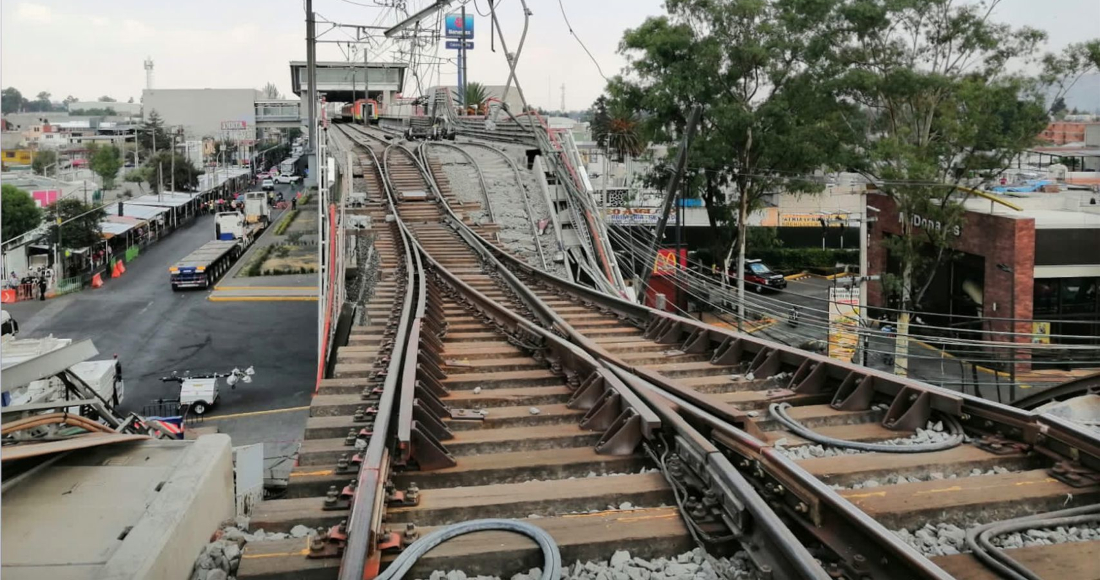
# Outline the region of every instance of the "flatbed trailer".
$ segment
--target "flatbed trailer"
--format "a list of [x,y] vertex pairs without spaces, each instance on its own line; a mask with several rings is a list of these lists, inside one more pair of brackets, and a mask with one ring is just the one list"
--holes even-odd
[[185,288],[209,288],[223,274],[228,270],[239,256],[243,253],[244,245],[237,240],[214,240],[207,243],[184,258],[169,268],[171,283],[174,290]]

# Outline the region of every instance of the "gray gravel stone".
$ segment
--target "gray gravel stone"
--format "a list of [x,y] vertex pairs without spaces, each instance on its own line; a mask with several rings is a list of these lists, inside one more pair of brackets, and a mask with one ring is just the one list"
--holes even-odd
[[629,551],[616,551],[610,559],[610,565],[613,567],[620,568],[632,559],[631,558]]
[[227,572],[221,569],[213,569],[206,575],[205,580],[227,580],[228,576]]
[[303,525],[297,525],[292,527],[290,531],[290,536],[296,538],[301,538],[305,537],[310,534],[312,530],[308,527]]

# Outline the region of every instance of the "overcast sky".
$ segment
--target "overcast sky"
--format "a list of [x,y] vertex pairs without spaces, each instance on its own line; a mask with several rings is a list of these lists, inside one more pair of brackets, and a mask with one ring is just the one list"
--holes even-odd
[[[147,56],[155,62],[155,88],[260,88],[270,80],[284,93],[290,93],[289,60],[305,60],[303,0],[3,0],[0,33],[0,85],[17,87],[29,99],[45,89],[57,101],[70,94],[87,101],[106,94],[124,102],[131,96],[137,101],[145,84],[143,62]],[[563,82],[567,109],[587,108],[605,86],[598,70],[569,32],[556,0],[526,0],[533,13],[518,72],[528,101],[551,110],[559,108]],[[661,0],[561,0],[571,24],[608,77],[619,71],[625,62],[615,51],[623,31],[662,11]],[[1017,26],[1028,25],[1049,31],[1049,50],[1057,50],[1069,43],[1100,37],[1100,0],[1060,0],[1055,3],[1032,0],[1003,0],[997,12],[999,20]],[[470,54],[468,68],[470,79],[492,85],[505,83],[508,71],[502,51],[489,51],[489,18],[475,15],[476,47]],[[362,24],[395,24],[394,11],[376,7],[375,0],[314,0],[314,10],[329,21]],[[520,0],[502,0],[499,10],[510,49],[515,50],[523,24]],[[435,66],[432,78],[423,85],[455,84],[455,65]],[[337,45],[323,45],[318,52],[319,60],[346,60]],[[348,40],[346,33],[336,29],[321,37],[325,40]],[[467,10],[487,11],[487,0],[467,3]],[[430,0],[408,0],[410,13]],[[453,58],[453,51],[438,48],[440,57]],[[415,93],[415,83],[410,76],[405,93]],[[318,23],[319,35],[328,26]]]

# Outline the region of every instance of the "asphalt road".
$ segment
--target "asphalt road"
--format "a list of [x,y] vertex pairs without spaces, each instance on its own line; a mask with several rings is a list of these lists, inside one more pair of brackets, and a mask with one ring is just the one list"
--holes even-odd
[[316,374],[316,302],[208,302],[209,291],[172,291],[167,268],[214,236],[213,216],[202,216],[144,250],[120,279],[107,280],[105,286],[45,301],[29,301],[4,306],[20,323],[21,339],[51,335],[77,340],[91,338],[104,360],[116,352],[122,361],[126,390],[122,411],[138,411],[155,399],[178,397],[178,383],[162,383],[159,378],[175,371],[210,372],[255,366],[254,382],[221,392],[221,399],[208,414],[213,416],[309,405]]

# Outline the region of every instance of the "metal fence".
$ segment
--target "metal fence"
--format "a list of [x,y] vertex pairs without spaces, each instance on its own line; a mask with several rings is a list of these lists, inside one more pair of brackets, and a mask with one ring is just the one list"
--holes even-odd
[[55,296],[59,296],[79,291],[83,288],[86,276],[79,275],[58,280],[54,292]]

